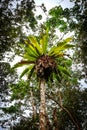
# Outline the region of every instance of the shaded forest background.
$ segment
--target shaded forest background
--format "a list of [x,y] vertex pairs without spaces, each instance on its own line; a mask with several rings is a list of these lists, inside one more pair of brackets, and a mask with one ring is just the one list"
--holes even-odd
[[[50,42],[49,46],[52,46],[56,40],[60,40],[59,41],[71,33],[73,36],[73,44],[76,46],[70,52],[66,52],[71,56],[71,60],[67,61],[67,67],[69,68],[71,76],[70,78],[64,77],[61,79],[61,83],[56,81],[51,83],[49,82],[46,88],[46,99],[47,113],[48,117],[47,118],[48,124],[51,129],[58,128],[58,130],[77,130],[77,125],[83,130],[87,130],[87,0],[71,0],[71,2],[74,2],[74,6],[71,8],[63,8],[59,5],[47,11],[45,4],[37,5],[34,0],[0,0],[0,124],[2,128],[18,130],[22,129],[37,130],[39,125],[39,92],[38,83],[33,77],[30,82],[24,79],[20,79],[18,74],[16,70],[15,71],[11,69],[11,62],[13,62],[17,55],[20,55],[23,51],[21,45],[24,41],[28,35],[32,34],[37,35],[43,31],[45,27],[49,27],[50,31]],[[36,10],[41,9],[45,16],[45,20],[43,20],[43,15],[40,13],[37,17]],[[26,110],[28,114],[29,113],[26,117]]]

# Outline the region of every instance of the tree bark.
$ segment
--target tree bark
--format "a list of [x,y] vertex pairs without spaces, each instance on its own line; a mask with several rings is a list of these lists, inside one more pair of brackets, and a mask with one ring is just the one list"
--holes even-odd
[[39,121],[40,125],[38,126],[40,126],[40,130],[46,130],[46,117],[45,119],[46,114],[46,110],[45,97],[45,80],[41,80],[40,85],[40,114],[39,119],[40,117]]

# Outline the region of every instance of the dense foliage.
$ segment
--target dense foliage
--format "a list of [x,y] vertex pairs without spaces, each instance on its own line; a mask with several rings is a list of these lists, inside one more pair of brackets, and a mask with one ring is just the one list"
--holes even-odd
[[3,58],[4,54],[4,52],[8,51],[12,51],[13,49],[11,48],[17,48],[17,46],[16,42],[20,41],[21,42],[25,36],[24,30],[23,32],[22,30],[26,28],[27,29],[29,30],[30,28],[33,29],[34,29],[36,24],[37,24],[37,21],[34,16],[34,11],[33,11],[35,7],[35,2],[32,0],[31,1],[27,0],[1,0],[0,3],[0,26],[1,24],[0,31],[0,59]]

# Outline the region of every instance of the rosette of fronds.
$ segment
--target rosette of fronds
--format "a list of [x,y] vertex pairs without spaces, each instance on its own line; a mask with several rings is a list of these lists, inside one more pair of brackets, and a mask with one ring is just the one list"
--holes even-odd
[[43,34],[40,38],[40,36],[37,37],[33,35],[28,36],[24,43],[22,45],[24,52],[22,56],[23,58],[24,59],[17,63],[16,63],[13,68],[20,67],[26,65],[26,67],[23,71],[20,77],[23,77],[26,73],[28,77],[28,78],[32,78],[30,77],[34,74],[40,79],[45,79],[47,81],[51,79],[52,81],[52,78],[56,77],[58,78],[62,76],[62,74],[64,75],[68,75],[69,77],[69,73],[65,64],[63,64],[64,60],[66,63],[67,59],[64,57],[66,56],[65,51],[66,50],[73,47],[73,45],[68,43],[71,42],[72,38],[71,37],[67,38],[64,40],[60,42],[58,42],[53,46],[50,49],[49,46],[49,33],[48,28]]

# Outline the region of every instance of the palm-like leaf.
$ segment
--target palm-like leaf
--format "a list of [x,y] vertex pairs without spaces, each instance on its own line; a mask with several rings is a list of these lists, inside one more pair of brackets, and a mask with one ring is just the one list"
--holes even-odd
[[58,66],[59,71],[68,76],[70,76],[70,74],[68,70],[66,68],[59,65]]
[[39,44],[35,36],[29,36],[27,41],[25,41],[26,44],[27,42],[29,49],[31,45],[32,46],[34,51],[38,53],[40,55],[42,55],[42,49]]
[[[61,42],[57,43],[57,46],[53,46],[48,53],[50,56],[58,55],[61,54],[61,51],[65,51],[63,50],[68,49],[74,46],[70,44],[67,43],[69,42],[73,39],[71,38],[72,37],[68,38],[64,40]],[[63,52],[62,53],[63,55]]]
[[13,69],[24,66],[24,65],[35,64],[35,62],[33,61],[21,61],[17,63],[11,68]]
[[[31,65],[26,68],[24,70],[20,76],[21,79],[25,74],[27,74],[29,75],[27,76],[32,75],[33,72],[29,70],[34,70],[35,65]],[[31,74],[31,72],[32,72],[32,73]]]
[[47,50],[48,42],[48,36],[49,38],[48,32],[48,28],[46,31],[46,34],[43,35],[40,41],[40,44],[42,47],[43,54],[46,54]]

